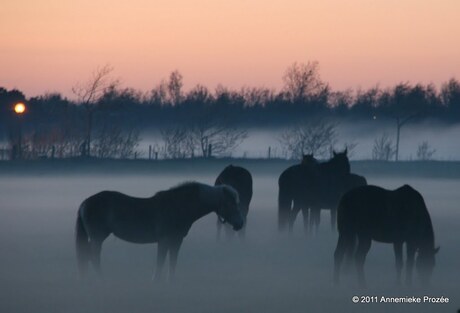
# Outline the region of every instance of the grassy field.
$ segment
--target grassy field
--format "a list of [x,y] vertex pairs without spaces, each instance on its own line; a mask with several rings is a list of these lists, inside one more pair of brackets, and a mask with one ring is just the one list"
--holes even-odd
[[[323,212],[320,230],[317,237],[304,236],[300,216],[291,235],[277,233],[277,178],[282,169],[291,163],[280,160],[205,160],[152,162],[142,161],[94,161],[82,162],[63,160],[58,162],[48,161],[0,164],[0,248],[0,312],[35,312],[42,313],[105,312],[109,313],[142,312],[264,312],[454,312],[460,305],[458,290],[460,253],[459,202],[460,181],[451,175],[455,170],[446,171],[443,178],[435,174],[447,166],[458,169],[458,163],[426,163],[432,168],[424,170],[421,163],[389,163],[353,162],[353,170],[367,176],[369,183],[391,188],[407,183],[419,190],[424,196],[432,217],[437,243],[441,246],[431,288],[423,289],[416,284],[412,287],[395,287],[394,255],[391,245],[374,243],[368,256],[366,267],[369,289],[359,289],[354,278],[346,275],[341,286],[332,286],[332,265],[337,233],[330,230],[328,212]],[[185,180],[195,180],[211,184],[220,170],[229,162],[243,165],[251,169],[254,179],[254,195],[250,210],[245,241],[237,237],[216,239],[216,215],[208,215],[194,224],[180,251],[176,282],[157,284],[151,281],[156,251],[155,245],[135,245],[110,237],[104,243],[102,258],[105,280],[100,280],[93,276],[83,281],[78,280],[76,265],[73,231],[77,209],[83,199],[101,190],[117,190],[131,195],[145,197]],[[384,296],[443,296],[451,299],[449,304],[353,304],[350,298],[355,295]]]

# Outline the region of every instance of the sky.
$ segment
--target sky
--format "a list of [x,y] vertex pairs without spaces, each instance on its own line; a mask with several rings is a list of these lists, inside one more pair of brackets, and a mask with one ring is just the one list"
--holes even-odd
[[390,86],[400,82],[440,84],[453,77],[460,79],[460,1],[456,0],[256,0],[129,0],[3,0],[0,6],[0,86],[9,89],[18,88],[30,97],[56,91],[72,98],[71,88],[80,82],[85,82],[96,68],[109,64],[114,68],[113,76],[121,80],[122,86],[147,91],[154,87],[173,70],[179,70],[184,77],[184,88],[188,89],[199,83],[214,89],[219,84],[236,89],[246,86],[275,88],[279,90],[282,86],[282,78],[286,68],[294,62],[319,61],[321,78],[338,90]]

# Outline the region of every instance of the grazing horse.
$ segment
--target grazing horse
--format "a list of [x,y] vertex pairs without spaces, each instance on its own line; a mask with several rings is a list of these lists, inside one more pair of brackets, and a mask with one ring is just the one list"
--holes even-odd
[[[423,284],[428,284],[435,265],[435,254],[439,249],[434,247],[434,234],[431,219],[423,198],[421,194],[410,186],[405,185],[393,191],[370,185],[356,188],[345,194],[340,201],[338,211],[338,225],[339,237],[334,256],[334,281],[338,284],[341,263],[346,254],[349,260],[354,259],[360,285],[365,286],[364,267],[365,259],[371,245],[372,240],[393,244],[396,262],[397,283],[400,283],[403,264],[402,252],[403,244],[406,243],[407,254],[406,269],[406,283],[411,284],[415,254],[418,253],[414,263]],[[355,253],[355,244],[356,240],[358,244]]]
[[[334,231],[336,227],[337,206],[341,196],[347,192],[357,187],[363,186],[367,185],[367,181],[365,177],[352,173],[344,176],[339,176],[336,180],[335,188],[335,192],[331,193],[327,199],[327,201],[320,201],[322,204],[324,209],[329,209],[331,214],[331,229]],[[315,228],[318,229],[320,222],[320,207],[312,214],[312,218],[310,220],[311,229]],[[322,188],[328,188],[327,186]]]
[[[215,186],[223,185],[227,185],[232,187],[238,192],[240,201],[239,206],[240,211],[244,219],[244,225],[240,232],[239,231],[240,236],[244,236],[247,223],[247,217],[250,203],[252,198],[253,192],[253,183],[252,176],[248,170],[242,167],[237,166],[229,165],[219,174],[215,182]],[[217,235],[219,239],[221,231],[223,225],[222,221],[218,217],[217,222]],[[228,236],[234,233],[230,228],[231,227],[226,227],[226,232]]]
[[165,191],[161,191],[149,198],[136,198],[118,192],[104,191],[96,194],[83,201],[78,211],[76,226],[76,247],[78,263],[81,275],[85,273],[89,262],[93,264],[96,270],[100,273],[100,256],[103,241],[111,234],[126,241],[136,243],[158,243],[157,264],[155,278],[160,280],[167,253],[170,257],[170,280],[174,277],[179,249],[184,238],[195,221],[209,213],[214,212],[225,221],[229,222],[236,231],[243,227],[244,220],[238,208],[239,199],[238,194],[232,187],[225,185],[215,187],[195,182],[187,182]]
[[[316,170],[317,160],[311,155],[304,155],[303,159],[301,164],[294,165],[283,171],[278,180],[279,189],[278,200],[278,227],[280,231],[285,230],[287,225],[289,225],[289,229],[292,230],[293,220],[292,215],[294,211],[298,213],[302,208],[307,208],[311,205],[307,203],[309,199],[313,199],[314,185],[314,181],[310,178],[316,175]],[[308,210],[303,210],[304,226],[308,227]]]

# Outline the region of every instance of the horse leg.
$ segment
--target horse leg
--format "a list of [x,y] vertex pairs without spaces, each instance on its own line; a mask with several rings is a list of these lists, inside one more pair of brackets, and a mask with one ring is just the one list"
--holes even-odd
[[290,195],[285,195],[285,191],[280,191],[278,203],[278,229],[280,232],[285,231],[286,227],[289,223],[290,212],[292,203],[292,199]]
[[312,235],[313,233],[315,220],[316,212],[317,209],[315,207],[311,207],[310,209],[309,224],[309,234]]
[[294,225],[295,220],[301,208],[300,207],[297,203],[294,202],[294,204],[293,208],[290,212],[289,221],[289,233],[292,233]]
[[372,241],[371,237],[359,237],[359,241],[356,253],[355,259],[358,278],[358,281],[361,287],[365,287],[366,283],[364,273],[364,264],[366,256],[371,246],[371,241]]
[[337,209],[335,208],[331,208],[330,213],[331,211],[331,228],[334,233],[335,229],[335,228],[337,216]]
[[406,261],[406,285],[410,286],[412,283],[412,275],[416,249],[414,244],[407,242],[406,245],[407,260]]
[[310,208],[309,210],[308,206],[305,206],[302,210],[303,222],[305,234],[307,235],[309,230],[309,214]]
[[161,281],[163,277],[163,270],[168,250],[168,244],[167,240],[160,240],[159,242],[158,240],[157,255],[157,263],[154,278],[155,281]]
[[238,233],[240,239],[243,240],[244,240],[244,239],[246,235],[246,231],[247,221],[248,221],[247,216],[246,216],[243,227],[238,231],[239,235]]
[[95,270],[100,277],[102,277],[101,264],[101,256],[102,244],[103,240],[97,239],[98,240],[93,240],[90,242],[91,256],[91,263],[92,263]]
[[402,249],[403,243],[401,242],[395,242],[393,245],[395,255],[396,275],[396,281],[397,285],[400,285],[401,283],[401,273],[403,264],[402,253]]
[[222,226],[223,226],[221,220],[220,222],[219,218],[217,218],[217,238],[216,236],[217,241],[219,241],[221,236]]
[[350,242],[351,237],[352,236],[341,233],[339,236],[336,248],[334,254],[334,268],[333,279],[335,284],[339,284],[340,269],[344,256],[346,252],[349,248]]
[[311,218],[313,219],[314,234],[316,235],[318,234],[320,221],[321,215],[321,210],[320,208],[316,208],[313,213],[314,213]]
[[183,238],[182,237],[178,237],[170,240],[169,248],[170,258],[169,260],[170,264],[169,275],[169,281],[173,281],[175,278],[175,272],[177,263],[178,253],[183,240]]
[[227,224],[223,225],[224,227],[223,226],[226,236],[227,239],[232,239],[234,237],[235,233],[235,232],[231,226],[230,224]]

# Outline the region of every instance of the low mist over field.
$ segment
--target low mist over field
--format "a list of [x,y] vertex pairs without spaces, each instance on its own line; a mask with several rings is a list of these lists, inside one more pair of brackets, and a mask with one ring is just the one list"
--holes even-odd
[[[460,237],[457,192],[460,187],[458,179],[379,175],[368,176],[369,183],[392,189],[406,183],[419,190],[424,196],[431,215],[435,232],[436,245],[441,245],[431,287],[423,289],[415,282],[413,287],[395,287],[395,278],[393,248],[389,244],[373,243],[365,266],[369,289],[360,289],[354,276],[345,276],[340,286],[332,286],[332,263],[338,233],[330,231],[329,213],[323,211],[318,237],[305,237],[299,217],[292,236],[277,233],[277,193],[278,165],[272,170],[249,167],[254,176],[254,195],[249,214],[245,241],[237,237],[216,239],[216,216],[211,214],[196,222],[185,239],[179,255],[176,281],[169,283],[156,283],[151,281],[156,255],[156,244],[137,245],[110,237],[105,241],[102,254],[103,281],[93,274],[81,282],[78,278],[74,242],[74,227],[77,209],[83,199],[101,190],[117,190],[134,196],[145,197],[186,180],[195,180],[211,184],[219,172],[201,171],[198,166],[186,173],[137,175],[113,173],[109,175],[95,174],[55,176],[48,175],[0,176],[0,243],[2,254],[0,261],[0,311],[6,312],[214,312],[389,312],[454,312],[459,306],[458,291],[460,249],[456,238]],[[353,304],[351,298],[355,295],[397,297],[429,295],[449,297],[449,304]]]

